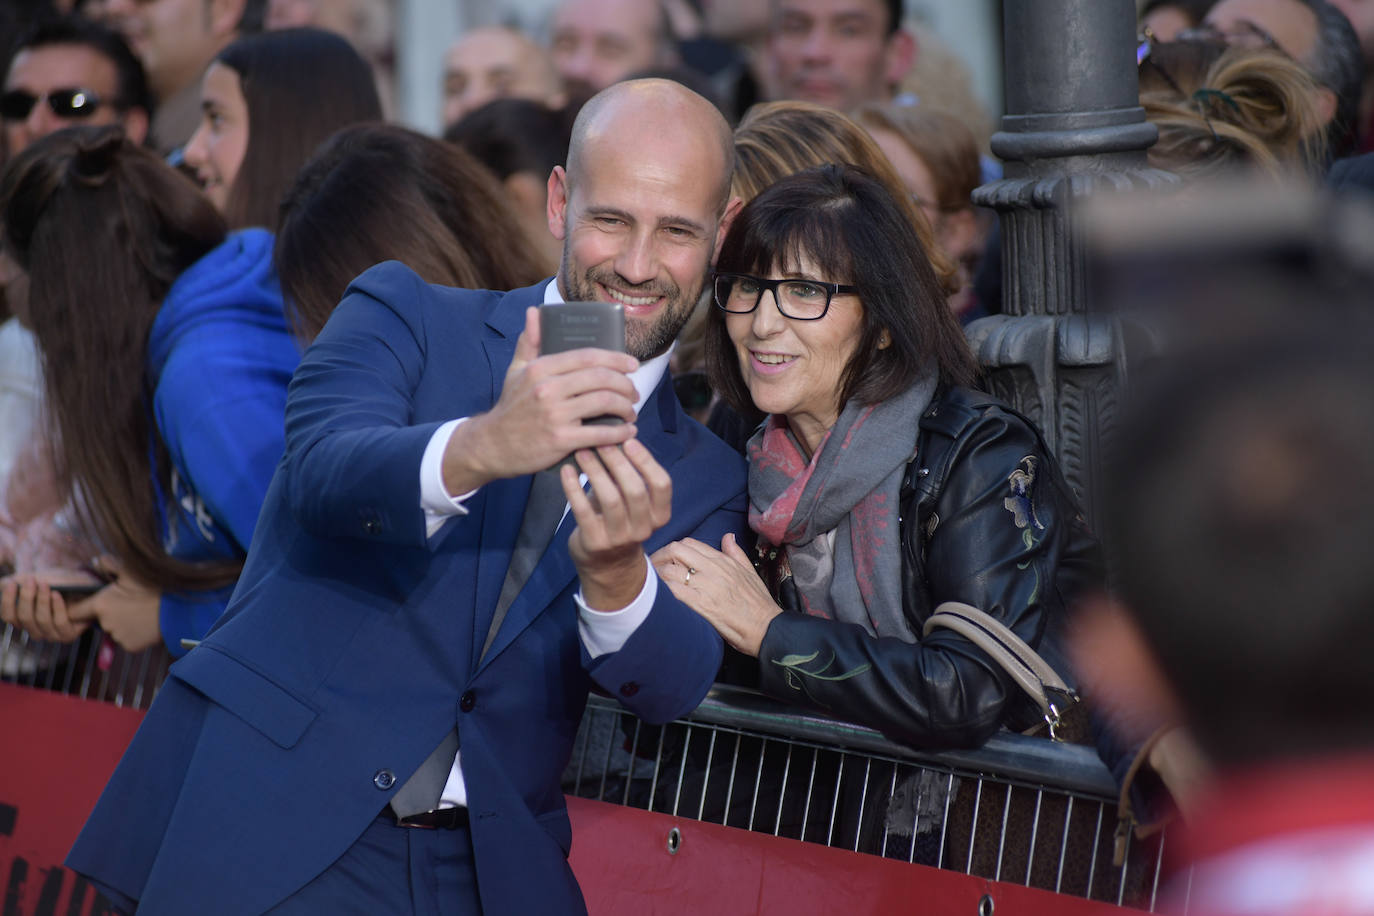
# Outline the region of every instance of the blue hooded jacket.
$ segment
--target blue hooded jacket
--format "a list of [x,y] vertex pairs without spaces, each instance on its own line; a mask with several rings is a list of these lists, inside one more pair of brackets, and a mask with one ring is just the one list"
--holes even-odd
[[[273,235],[263,229],[238,231],[186,270],[173,284],[149,332],[147,368],[156,426],[173,464],[172,492],[155,479],[164,543],[169,555],[187,560],[238,559],[245,557],[264,496],[284,448],[284,409],[288,384],[301,355],[285,321],[282,296],[271,259]],[[182,655],[181,639],[200,639],[223,611],[233,588],[229,586],[205,592],[163,593],[159,620],[163,637],[173,655]]]

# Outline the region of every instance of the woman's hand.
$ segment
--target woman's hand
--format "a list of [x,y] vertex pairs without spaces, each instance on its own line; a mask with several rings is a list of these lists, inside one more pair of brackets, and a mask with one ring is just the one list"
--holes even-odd
[[90,597],[72,606],[70,612],[72,618],[86,623],[96,619],[100,626],[116,643],[129,652],[137,652],[155,645],[160,639],[160,591],[131,577],[114,557],[104,556],[97,562],[101,573],[111,579],[111,583]]
[[651,559],[661,580],[667,584],[675,596],[703,616],[732,647],[752,657],[758,657],[762,641],[773,618],[782,613],[756,572],[748,555],[737,543],[733,534],[726,534],[722,541],[722,550],[718,551],[699,541],[689,538],[672,543],[655,552]]
[[74,641],[89,625],[89,620],[71,612],[62,596],[53,586],[64,584],[89,584],[94,580],[90,573],[80,570],[51,569],[35,573],[15,575],[0,581],[0,620],[26,632],[40,640],[67,643]]

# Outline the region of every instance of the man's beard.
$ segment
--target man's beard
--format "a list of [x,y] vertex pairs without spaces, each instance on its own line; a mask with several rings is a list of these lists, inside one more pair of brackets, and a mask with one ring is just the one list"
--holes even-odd
[[602,298],[594,284],[615,288],[634,296],[663,296],[666,302],[650,324],[626,318],[627,352],[642,362],[659,355],[667,350],[691,315],[705,286],[705,274],[693,289],[684,291],[670,280],[663,284],[656,280],[641,284],[630,284],[613,271],[594,268],[580,275],[574,271],[565,246],[561,273],[568,301],[596,301]]

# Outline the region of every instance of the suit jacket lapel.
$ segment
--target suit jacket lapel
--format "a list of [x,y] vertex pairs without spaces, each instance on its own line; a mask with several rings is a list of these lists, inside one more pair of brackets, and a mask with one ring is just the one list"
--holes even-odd
[[[473,618],[472,666],[476,667],[504,580],[514,542],[519,529],[532,478],[523,476],[493,481],[483,488],[481,504],[481,540],[477,566],[476,601]],[[498,301],[486,318],[487,337],[482,344],[487,355],[492,388],[498,398],[515,349],[516,341],[524,326],[526,307],[541,303],[546,282],[513,291]]]
[[[568,551],[568,541],[576,522],[570,512],[560,525],[553,540],[522,590],[513,602],[490,649],[477,666],[479,670],[487,666],[541,613],[550,607],[555,600],[575,579],[575,568]],[[639,439],[669,473],[681,455],[682,445],[677,435],[678,409],[669,373],[665,372],[664,376],[641,410],[637,424]],[[502,566],[491,603],[493,607],[506,571]],[[477,653],[486,638],[486,629],[475,635]],[[489,624],[492,611],[488,607],[482,617]],[[507,564],[510,556],[508,551],[504,555]],[[487,593],[479,590],[479,596]]]

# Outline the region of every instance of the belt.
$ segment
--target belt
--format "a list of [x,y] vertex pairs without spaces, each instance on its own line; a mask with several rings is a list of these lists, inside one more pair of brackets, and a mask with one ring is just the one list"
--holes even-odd
[[438,809],[405,817],[396,817],[389,807],[385,813],[393,818],[395,824],[400,827],[430,829],[451,829],[466,828],[469,824],[469,809],[462,805]]

